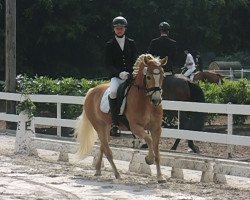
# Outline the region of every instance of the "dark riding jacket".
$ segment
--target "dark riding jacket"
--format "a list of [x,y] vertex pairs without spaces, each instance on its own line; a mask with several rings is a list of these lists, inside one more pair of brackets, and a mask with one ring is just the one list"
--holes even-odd
[[175,59],[177,51],[176,45],[176,41],[170,38],[166,35],[153,39],[152,41],[151,41],[148,49],[148,53],[152,54],[154,56],[159,56],[161,59],[167,56],[168,56],[168,61],[166,65],[164,68],[165,71],[172,71],[175,64]]
[[120,72],[125,71],[132,73],[133,71],[133,67],[137,57],[137,51],[136,46],[134,40],[131,39],[127,37],[125,37],[124,49],[122,50],[114,36],[113,38],[106,43],[105,58],[105,65],[109,72],[109,78],[116,77],[120,78],[119,77]]

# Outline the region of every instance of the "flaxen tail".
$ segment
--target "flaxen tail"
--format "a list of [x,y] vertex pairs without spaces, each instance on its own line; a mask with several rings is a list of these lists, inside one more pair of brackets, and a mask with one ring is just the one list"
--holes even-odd
[[83,111],[81,115],[79,116],[76,127],[74,133],[76,140],[79,144],[79,148],[77,154],[82,158],[91,152],[91,151],[96,140],[96,132],[93,127],[86,115],[84,111]]

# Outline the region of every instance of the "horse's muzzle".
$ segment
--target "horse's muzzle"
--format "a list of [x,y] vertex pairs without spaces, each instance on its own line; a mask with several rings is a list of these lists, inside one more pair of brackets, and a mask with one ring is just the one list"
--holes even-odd
[[159,106],[161,104],[162,100],[163,99],[159,98],[153,99],[155,98],[151,99],[151,103],[155,106]]

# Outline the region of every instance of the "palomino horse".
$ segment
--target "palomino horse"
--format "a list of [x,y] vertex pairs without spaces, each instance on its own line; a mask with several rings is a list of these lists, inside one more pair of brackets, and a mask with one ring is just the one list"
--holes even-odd
[[200,81],[198,80],[205,81],[206,81],[210,83],[215,83],[220,85],[223,84],[223,79],[222,75],[219,74],[214,72],[205,71],[201,72],[203,71],[196,71],[198,72],[194,73],[193,81],[196,82]]
[[[133,76],[127,96],[127,102],[124,114],[126,117],[129,124],[129,127],[133,134],[142,139],[144,139],[148,146],[148,154],[145,159],[147,164],[152,165],[155,161],[157,172],[157,179],[159,183],[166,182],[161,173],[160,164],[159,141],[161,133],[161,125],[163,114],[161,103],[162,98],[161,95],[162,90],[161,88],[164,76],[164,72],[162,66],[167,63],[167,57],[162,59],[156,58],[149,54],[142,54],[137,60],[134,66]],[[103,154],[105,155],[112,167],[116,178],[120,178],[120,175],[114,163],[112,153],[109,146],[111,121],[110,115],[105,113],[100,110],[100,104],[103,94],[109,86],[108,84],[102,84],[89,90],[85,97],[84,110],[80,117],[74,134],[79,144],[78,154],[82,157],[90,152],[95,142],[94,132],[96,131],[101,142],[99,155],[96,164],[96,176],[101,176],[101,166]],[[120,130],[128,130],[124,124],[120,124]],[[151,135],[147,134],[146,130],[150,131]]]

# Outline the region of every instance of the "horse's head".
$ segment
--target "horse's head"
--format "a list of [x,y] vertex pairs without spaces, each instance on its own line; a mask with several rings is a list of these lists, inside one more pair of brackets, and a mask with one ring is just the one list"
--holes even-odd
[[136,79],[137,83],[135,83],[143,87],[144,87],[147,96],[150,96],[150,100],[153,105],[157,106],[161,103],[162,99],[162,86],[164,75],[164,71],[162,67],[163,66],[167,63],[167,57],[161,59],[157,57],[154,57],[150,54],[142,54],[138,59],[135,65],[133,74]]

